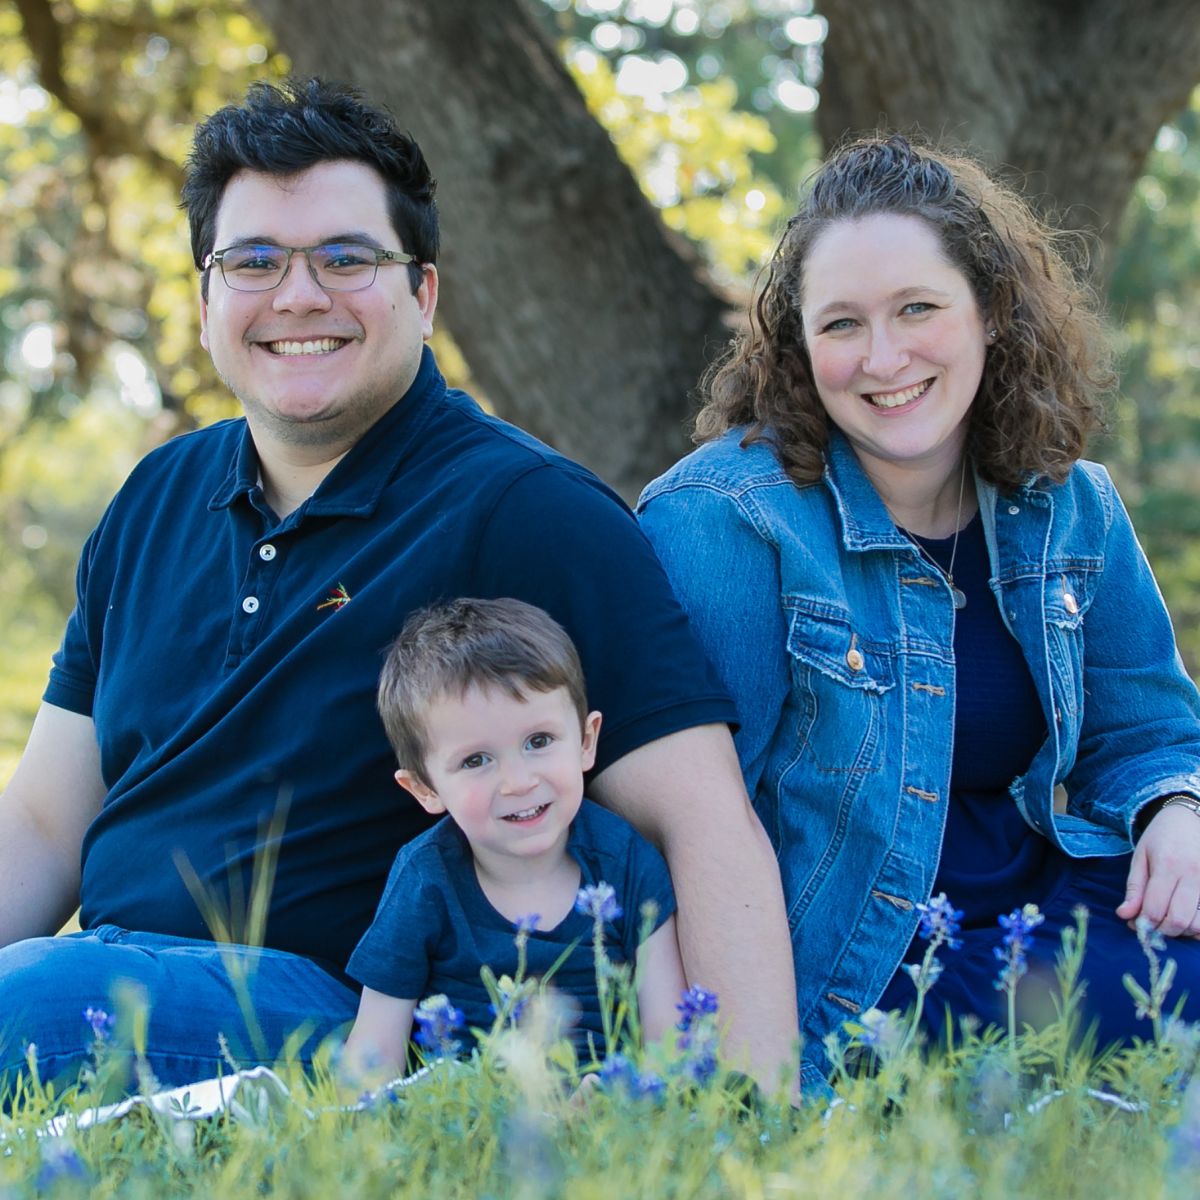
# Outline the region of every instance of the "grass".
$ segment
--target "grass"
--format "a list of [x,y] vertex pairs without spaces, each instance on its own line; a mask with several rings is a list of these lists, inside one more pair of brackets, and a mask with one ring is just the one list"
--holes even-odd
[[[582,1112],[570,1111],[564,1099],[533,1098],[520,1072],[486,1058],[455,1070],[443,1069],[372,1112],[305,1115],[302,1108],[336,1101],[333,1084],[290,1076],[297,1104],[178,1124],[140,1111],[124,1120],[68,1136],[56,1149],[29,1137],[10,1138],[0,1162],[0,1186],[5,1196],[36,1195],[39,1174],[48,1194],[147,1197],[195,1196],[518,1197],[808,1197],[819,1195],[895,1198],[1051,1196],[1058,1197],[1194,1195],[1197,1160],[1189,1148],[1191,1095],[1159,1080],[1140,1095],[1146,1110],[1128,1113],[1073,1089],[1035,1113],[1016,1103],[1006,1124],[1001,1108],[989,1109],[983,1088],[946,1059],[927,1059],[908,1078],[900,1101],[878,1076],[843,1081],[838,1090],[843,1102],[831,1110],[766,1103],[748,1111],[730,1088],[672,1089],[659,1100],[634,1100],[622,1092],[595,1094]],[[39,1092],[2,1126],[31,1128],[59,1104]],[[1157,1076],[1168,1063],[1147,1046],[1127,1062],[1133,1077]]]
[[[124,1066],[126,1051],[99,1040],[92,1070],[67,1093],[29,1079],[0,1120],[0,1196],[154,1197],[311,1196],[481,1198],[746,1197],[870,1196],[876,1200],[1000,1197],[1194,1196],[1200,1159],[1200,1029],[1165,1016],[1166,993],[1141,995],[1148,1041],[1097,1056],[1079,1025],[1077,975],[1086,924],[1083,917],[1060,953],[1058,1018],[1041,1031],[962,1026],[952,1045],[923,1046],[910,1014],[880,1014],[860,1021],[834,1049],[834,1099],[815,1097],[801,1107],[751,1091],[745,1081],[710,1069],[712,1015],[701,1010],[674,1045],[610,1061],[605,1082],[578,1105],[570,1096],[580,1076],[567,1043],[553,1040],[534,995],[516,1027],[496,1027],[469,1062],[436,1059],[426,1076],[361,1111],[349,1111],[332,1049],[307,1076],[293,1064],[277,1064],[292,1097],[272,1103],[245,1085],[228,1111],[201,1121],[173,1119],[140,1108],[124,1119],[48,1140],[31,1134],[60,1112],[82,1112],[99,1100],[108,1072]],[[935,954],[954,932],[945,926],[931,941]],[[1147,933],[1146,952],[1162,960],[1161,946]],[[623,976],[614,991],[628,991],[633,981]]]

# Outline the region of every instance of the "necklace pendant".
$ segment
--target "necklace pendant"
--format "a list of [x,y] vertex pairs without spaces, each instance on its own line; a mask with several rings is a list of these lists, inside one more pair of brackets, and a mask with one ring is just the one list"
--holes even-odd
[[967,598],[964,592],[952,583],[951,586],[954,607],[957,611],[965,608],[967,604]]

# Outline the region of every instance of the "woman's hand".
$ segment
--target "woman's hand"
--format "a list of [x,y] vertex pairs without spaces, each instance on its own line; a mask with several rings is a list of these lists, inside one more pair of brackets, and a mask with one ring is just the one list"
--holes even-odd
[[1149,823],[1136,845],[1127,882],[1125,899],[1115,913],[1132,926],[1139,916],[1144,917],[1164,935],[1200,938],[1200,816],[1181,805],[1171,805],[1160,810]]

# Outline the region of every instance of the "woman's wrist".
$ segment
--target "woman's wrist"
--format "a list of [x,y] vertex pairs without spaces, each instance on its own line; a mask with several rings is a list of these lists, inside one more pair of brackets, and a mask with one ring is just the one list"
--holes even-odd
[[1140,837],[1154,818],[1167,807],[1175,806],[1187,808],[1200,819],[1200,799],[1185,793],[1172,793],[1148,803],[1139,810],[1135,818],[1134,829],[1136,837]]

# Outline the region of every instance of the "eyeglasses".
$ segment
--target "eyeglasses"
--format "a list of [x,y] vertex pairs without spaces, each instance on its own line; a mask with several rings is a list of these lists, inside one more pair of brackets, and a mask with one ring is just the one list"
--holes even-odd
[[203,259],[202,270],[218,265],[226,285],[235,291],[260,292],[277,288],[286,278],[294,253],[304,254],[310,275],[319,286],[328,291],[358,291],[373,285],[380,263],[410,264],[417,261],[413,255],[353,242],[331,242],[307,247],[289,247],[270,244],[241,244],[212,252]]

